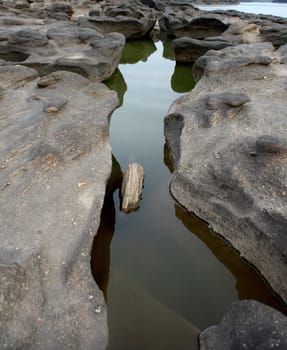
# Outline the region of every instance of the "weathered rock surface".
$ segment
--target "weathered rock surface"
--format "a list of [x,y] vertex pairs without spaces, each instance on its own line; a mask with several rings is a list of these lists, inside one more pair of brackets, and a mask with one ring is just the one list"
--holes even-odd
[[45,15],[49,18],[51,18],[59,20],[67,20],[71,19],[72,16],[74,11],[73,12],[72,6],[62,3],[52,3],[51,5],[47,6],[44,10],[44,15]]
[[177,37],[188,36],[197,39],[202,39],[208,36],[216,36],[221,34],[229,27],[220,20],[216,18],[212,18],[210,15],[206,16],[196,17],[192,19],[188,23],[173,29],[172,34]]
[[103,81],[110,77],[117,67],[119,63],[122,51],[125,43],[125,39],[123,35],[119,33],[112,33],[104,34],[90,28],[84,28],[77,26],[75,22],[66,20],[56,21],[52,20],[52,22],[43,20],[33,21],[29,21],[25,19],[21,28],[15,27],[15,24],[6,23],[1,33],[0,50],[0,60],[3,59],[2,64],[20,64],[35,68],[42,75],[58,70],[67,70],[79,73],[94,81]]
[[154,27],[156,20],[156,15],[152,8],[143,5],[143,4],[125,1],[126,2],[107,2],[103,3],[100,11],[91,10],[88,17],[80,17],[78,20],[78,26],[93,28],[104,33],[117,32],[122,33],[126,39],[138,39],[147,36]]
[[173,43],[176,61],[193,63],[199,57],[209,50],[220,50],[225,47],[240,44],[262,42],[268,41],[276,47],[279,47],[286,44],[287,20],[279,17],[264,15],[257,15],[247,14],[236,11],[216,11],[209,13],[198,9],[188,4],[167,6],[159,21],[160,28],[170,36],[176,38]]
[[159,20],[159,23],[161,30],[166,31],[168,35],[179,38],[180,37],[190,37],[196,39],[202,39],[206,37],[216,36],[220,35],[228,28],[228,24],[224,22],[224,18],[212,13],[207,13],[203,11],[200,11],[191,5],[185,4],[182,5],[167,7],[165,11]]
[[142,166],[136,163],[129,163],[128,167],[123,176],[121,188],[121,195],[122,199],[121,204],[121,209],[125,212],[129,212],[138,209],[141,198],[142,191],[144,178],[144,170]]
[[122,33],[127,39],[138,39],[143,37],[147,35],[152,29],[156,20],[143,18],[142,19],[122,17],[115,17],[101,16],[99,17],[92,17],[80,18],[78,21],[78,25],[84,27],[90,27],[105,33],[116,32]]
[[0,349],[105,349],[107,345],[107,325],[105,301],[91,275],[90,266],[90,253],[93,237],[97,233],[106,184],[111,168],[111,152],[108,135],[108,118],[117,104],[116,94],[99,83],[92,83],[75,73],[60,71],[38,79],[36,70],[17,65],[0,67],[1,100],[0,163],[0,235],[1,239],[0,258]]
[[200,79],[192,92],[176,100],[170,108],[165,121],[165,134],[176,168],[171,185],[171,191],[174,197],[186,208],[211,224],[215,231],[226,238],[238,251],[262,273],[276,292],[287,302],[287,237],[286,233],[287,215],[287,179],[286,175],[287,167],[286,139],[287,123],[286,113],[287,69],[285,64],[278,64],[281,60],[281,50],[275,51],[271,43],[258,43],[225,48],[219,51],[209,51],[195,62],[194,71],[196,78]]
[[195,62],[197,58],[201,56],[209,50],[219,50],[229,46],[233,46],[233,43],[223,39],[219,38],[215,40],[199,40],[186,37],[182,37],[172,41],[172,45],[174,52],[176,61],[184,63],[189,62],[187,63]]
[[[244,44],[233,47],[228,47],[223,50],[217,51],[209,51],[203,56],[197,59],[193,67],[193,74],[195,79],[198,80],[205,76],[210,76],[213,74],[227,74],[232,73],[231,76],[242,69],[240,72],[241,76],[251,74],[247,79],[252,81],[266,79],[264,76],[264,72],[268,73],[270,69],[266,68],[273,62],[277,63],[281,60],[280,55],[275,55],[274,48],[271,43],[255,43],[253,44]],[[234,77],[237,81],[236,77]]]
[[265,40],[271,42],[274,46],[278,47],[287,44],[287,26],[277,23],[269,23],[271,24],[263,25],[260,27],[260,31],[263,36]]
[[274,349],[283,350],[287,348],[287,318],[279,312],[267,306],[254,301],[246,301],[234,302],[220,324],[209,328],[202,332],[199,337],[201,350],[267,350]]

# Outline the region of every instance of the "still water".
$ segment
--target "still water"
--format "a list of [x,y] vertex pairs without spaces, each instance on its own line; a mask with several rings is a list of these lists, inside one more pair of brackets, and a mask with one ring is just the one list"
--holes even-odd
[[[148,40],[129,42],[126,46],[119,69],[107,83],[109,87],[117,91],[122,104],[112,115],[110,134],[114,158],[113,174],[108,186],[108,192],[102,214],[102,223],[95,240],[92,255],[92,269],[96,280],[104,292],[108,307],[108,318],[110,337],[109,350],[152,350],[197,349],[197,335],[199,330],[219,322],[231,302],[235,300],[252,298],[277,307],[281,307],[264,282],[252,268],[243,261],[238,256],[228,245],[209,230],[207,225],[178,206],[169,194],[172,167],[165,144],[163,132],[163,118],[172,102],[183,93],[191,90],[194,85],[191,66],[174,64],[168,44]],[[138,162],[145,168],[145,178],[143,196],[139,210],[130,214],[125,214],[120,211],[119,195],[118,188],[122,172],[126,169],[129,162]]]
[[199,6],[200,9],[209,10],[207,11],[218,10],[235,10],[248,13],[253,13],[278,16],[285,17],[287,17],[287,3],[280,3],[282,4],[267,2],[241,2],[240,4],[234,5],[220,5],[214,6],[210,5],[206,6]]

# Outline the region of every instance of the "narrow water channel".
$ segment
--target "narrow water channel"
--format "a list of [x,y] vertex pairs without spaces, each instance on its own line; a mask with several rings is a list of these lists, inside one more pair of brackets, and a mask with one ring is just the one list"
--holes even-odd
[[[280,304],[257,273],[247,264],[224,242],[220,239],[202,222],[179,207],[168,193],[172,167],[170,163],[163,135],[163,119],[171,103],[181,94],[191,89],[194,85],[190,66],[175,65],[169,53],[168,46],[164,47],[161,41],[154,43],[150,40],[146,41],[128,43],[123,54],[122,62],[117,71],[107,84],[118,92],[123,105],[112,114],[110,133],[113,152],[113,173],[109,184],[100,228],[94,243],[92,254],[92,270],[97,282],[104,292],[108,307],[108,317],[110,341],[109,350],[174,350],[197,349],[197,334],[199,330],[219,322],[232,301],[240,299],[255,299],[280,309]],[[118,190],[121,174],[130,162],[139,162],[145,168],[145,178],[143,196],[139,210],[130,214],[121,213]]]

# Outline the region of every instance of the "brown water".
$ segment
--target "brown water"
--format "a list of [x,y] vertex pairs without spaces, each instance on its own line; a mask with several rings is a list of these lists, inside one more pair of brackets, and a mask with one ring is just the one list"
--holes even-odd
[[[163,128],[163,119],[170,105],[180,94],[189,91],[194,85],[190,66],[174,65],[168,46],[163,47],[161,42],[143,41],[129,43],[124,53],[121,66],[107,85],[117,91],[123,104],[112,116],[110,135],[114,155],[112,176],[108,185],[106,199],[102,214],[102,222],[94,243],[92,254],[92,270],[98,284],[104,292],[108,307],[108,317],[110,336],[109,350],[174,350],[197,349],[197,335],[199,330],[219,322],[232,301],[240,299],[254,299],[282,310],[280,303],[271,292],[261,277],[235,253],[233,249],[210,230],[207,225],[194,216],[187,213],[175,203],[169,193],[172,166],[164,143]],[[119,211],[119,187],[122,171],[126,169],[128,163],[133,161],[139,162],[145,168],[145,183],[140,209],[132,214],[125,214]]]

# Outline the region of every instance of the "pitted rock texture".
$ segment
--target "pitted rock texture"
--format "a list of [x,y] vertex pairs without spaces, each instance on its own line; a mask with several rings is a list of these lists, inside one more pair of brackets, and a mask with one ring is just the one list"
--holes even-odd
[[255,43],[253,44],[244,44],[233,47],[228,47],[222,50],[216,51],[208,51],[207,53],[196,60],[193,67],[193,75],[196,80],[200,79],[204,76],[230,74],[234,75],[235,72],[240,72],[240,76],[238,80],[242,80],[241,77],[246,76],[247,80],[249,71],[252,76],[248,76],[250,80],[258,80],[267,79],[267,75],[264,79],[264,71],[267,74],[271,74],[271,70],[267,68],[273,61],[277,63],[281,61],[281,56],[276,53],[272,43]]
[[213,229],[230,242],[241,254],[258,269],[277,293],[287,302],[287,237],[286,233],[287,217],[287,155],[286,151],[287,137],[287,69],[285,64],[281,64],[281,50],[276,51],[270,43],[236,45],[217,51],[209,51],[195,62],[194,73],[199,81],[192,92],[176,100],[170,108],[165,120],[165,134],[176,169],[171,184],[171,193],[188,211],[193,212],[211,225]]
[[0,164],[0,235],[1,239],[0,258],[0,278],[1,282],[0,299],[0,349],[106,349],[108,336],[105,301],[91,275],[90,266],[90,249],[99,224],[107,180],[111,170],[111,151],[108,134],[109,116],[118,104],[116,94],[99,83],[92,83],[78,74],[62,71],[56,72],[39,79],[35,70],[21,66],[1,66],[0,71],[1,99]]
[[287,20],[279,17],[264,15],[257,15],[247,14],[236,11],[214,11],[211,13],[196,8],[186,3],[181,5],[166,6],[165,10],[159,20],[160,29],[166,32],[169,36],[177,38],[173,42],[173,46],[176,62],[192,63],[209,50],[220,50],[225,47],[241,44],[245,44],[261,42],[270,42],[277,48],[286,44]]
[[261,26],[260,31],[263,36],[265,40],[271,42],[274,46],[279,47],[283,45],[287,44],[287,25],[285,25],[278,23],[269,23]]
[[222,16],[198,10],[193,6],[186,3],[181,5],[167,6],[164,12],[160,18],[159,23],[161,30],[166,31],[169,36],[176,37],[189,37],[195,39],[202,39],[206,37],[218,36],[222,34],[228,27],[230,23],[225,23],[225,18]]
[[123,1],[121,2],[108,1],[101,4],[101,8],[96,10],[92,9],[89,13],[89,17],[80,17],[77,24],[81,27],[93,28],[103,33],[118,32],[123,34],[126,39],[138,39],[147,36],[154,27],[156,20],[156,13],[153,9],[138,2]]
[[[65,70],[79,73],[94,81],[102,81],[108,79],[113,73],[119,64],[123,48],[125,44],[125,37],[119,33],[111,33],[105,34],[91,28],[78,27],[76,21],[68,20],[58,19],[58,14],[65,10],[68,11],[64,5],[55,4],[50,7],[55,10],[57,19],[33,18],[37,14],[36,10],[31,12],[30,16],[24,13],[20,16],[9,11],[0,18],[3,24],[0,34],[0,64],[4,65],[9,64],[20,64],[37,69],[40,75],[44,75],[59,70]],[[17,26],[15,22],[18,21]]]
[[196,61],[196,59],[203,55],[206,52],[210,50],[219,50],[229,46],[233,46],[233,43],[223,39],[219,38],[216,40],[199,40],[186,37],[182,37],[172,41],[172,47],[174,51],[175,57],[177,62],[187,63],[191,63]]
[[234,302],[219,325],[211,327],[203,331],[199,337],[201,350],[268,350],[272,349],[283,350],[287,348],[287,318],[279,312],[263,304],[253,301],[244,301]]

